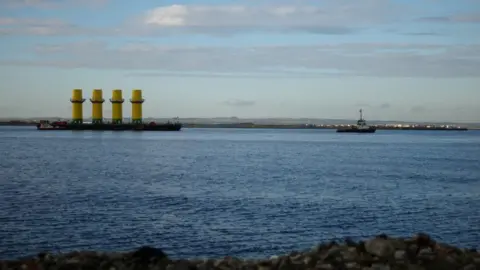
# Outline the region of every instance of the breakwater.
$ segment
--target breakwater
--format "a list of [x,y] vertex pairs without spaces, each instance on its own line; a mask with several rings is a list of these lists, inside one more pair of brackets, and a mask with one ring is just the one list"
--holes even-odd
[[372,238],[357,242],[347,238],[340,242],[332,241],[318,244],[310,249],[261,259],[247,259],[228,256],[221,258],[203,258],[181,259],[170,258],[162,249],[146,246],[130,252],[112,252],[78,251],[61,254],[53,254],[42,252],[35,256],[6,261],[0,261],[0,269],[108,269],[112,270],[129,269],[240,269],[265,270],[315,269],[324,270],[336,269],[351,270],[361,270],[365,269],[374,270],[406,269],[425,270],[452,270],[456,269],[473,270],[480,268],[480,253],[474,249],[465,249],[438,242],[425,233],[420,233],[414,236],[406,238],[390,237],[384,234]]

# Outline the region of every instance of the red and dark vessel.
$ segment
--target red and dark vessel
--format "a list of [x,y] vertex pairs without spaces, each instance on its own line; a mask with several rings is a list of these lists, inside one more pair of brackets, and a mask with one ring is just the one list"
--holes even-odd
[[129,130],[136,131],[180,131],[182,127],[181,123],[177,121],[173,122],[169,121],[165,123],[161,123],[151,122],[147,124],[145,123],[73,123],[65,121],[55,121],[51,122],[47,120],[41,120],[37,125],[37,130],[86,130],[109,131],[125,131]]

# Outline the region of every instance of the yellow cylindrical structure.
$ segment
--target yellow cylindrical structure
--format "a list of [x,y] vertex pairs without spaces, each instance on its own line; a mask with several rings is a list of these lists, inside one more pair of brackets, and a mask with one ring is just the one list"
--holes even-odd
[[118,124],[123,122],[123,104],[124,100],[122,96],[122,90],[117,89],[112,91],[112,97],[110,100],[112,104],[112,122]]
[[74,89],[72,92],[72,97],[70,100],[72,104],[72,123],[80,124],[83,123],[83,102],[86,100],[83,97],[82,89]]
[[103,122],[103,105],[104,101],[103,97],[103,93],[101,89],[94,89],[92,93],[92,97],[90,100],[92,104],[92,123],[94,124],[98,124]]
[[136,89],[132,91],[132,96],[130,100],[130,101],[132,105],[132,123],[140,124],[143,120],[142,119],[142,105],[144,101],[142,97],[142,90]]

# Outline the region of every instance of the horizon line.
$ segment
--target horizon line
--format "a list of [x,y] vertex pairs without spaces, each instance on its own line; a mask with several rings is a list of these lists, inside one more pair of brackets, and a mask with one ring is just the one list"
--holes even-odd
[[[355,121],[359,119],[347,118],[324,118],[302,117],[240,117],[232,116],[198,117],[184,117],[150,116],[148,117],[143,117],[143,119],[176,119],[174,118],[183,119],[198,119],[203,120],[224,119],[247,120],[307,120],[340,121]],[[455,121],[448,121],[436,120],[432,121],[426,120],[379,120],[371,119],[367,122],[391,122],[414,123],[449,123],[476,124],[480,124],[480,121],[467,121],[463,120]],[[6,117],[0,117],[0,121],[11,120],[39,120],[48,118],[71,119],[71,117],[52,116],[34,117],[22,117],[8,116]],[[104,119],[111,119],[111,117],[104,117]],[[83,118],[86,119],[90,119],[91,116]],[[125,117],[122,119],[128,119],[132,117]]]

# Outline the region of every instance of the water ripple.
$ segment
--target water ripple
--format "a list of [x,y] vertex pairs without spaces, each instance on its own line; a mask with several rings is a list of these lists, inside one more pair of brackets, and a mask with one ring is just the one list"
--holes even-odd
[[28,128],[2,128],[0,133],[0,258],[23,256],[44,250],[67,251],[78,249],[127,250],[146,244],[160,246],[175,257],[220,257],[228,254],[240,256],[258,257],[307,248],[318,242],[348,236],[358,239],[384,232],[396,235],[408,235],[420,231],[427,231],[440,240],[468,247],[479,247],[480,239],[480,137],[478,132],[459,133],[382,131],[372,136],[343,136],[330,131],[294,130],[229,130],[187,129],[179,133],[49,132],[35,132]]

